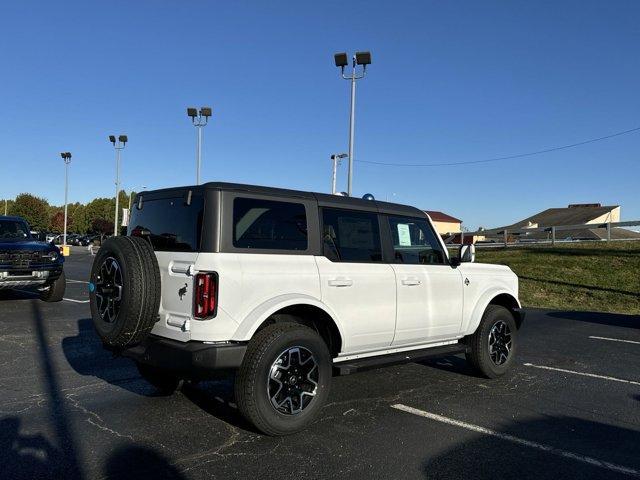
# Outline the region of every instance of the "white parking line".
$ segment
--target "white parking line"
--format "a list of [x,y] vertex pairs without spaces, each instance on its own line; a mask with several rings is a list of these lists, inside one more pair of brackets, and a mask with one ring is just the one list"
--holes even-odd
[[71,279],[66,279],[67,283],[79,283],[86,284],[90,283],[88,281],[84,281]]
[[602,460],[578,454],[551,446],[528,440],[480,426],[475,425],[421,410],[401,404],[396,404],[391,406],[392,408],[450,425],[466,429],[478,433],[491,436],[517,444],[549,453],[562,457],[585,463],[589,465],[632,476],[640,477],[640,471],[627,467],[615,464]]
[[[68,298],[64,298],[63,296],[63,300],[75,303],[79,303],[81,304],[88,303],[91,301],[89,300],[79,300]],[[23,293],[29,294],[35,297],[37,297],[37,293],[32,291],[18,289],[14,289],[17,291]]]
[[63,298],[63,300],[71,302],[83,304],[84,303],[88,303],[91,301],[89,300],[79,300],[67,298]]
[[630,384],[635,385],[640,385],[640,382],[623,379],[607,376],[576,371],[559,368],[552,367],[539,365],[535,365],[530,363],[525,363],[524,366],[547,370],[573,374],[583,376],[600,379]]
[[609,341],[634,344],[640,345],[640,341],[636,341],[620,339],[611,338],[605,337],[593,336],[589,336],[590,339],[595,339]]

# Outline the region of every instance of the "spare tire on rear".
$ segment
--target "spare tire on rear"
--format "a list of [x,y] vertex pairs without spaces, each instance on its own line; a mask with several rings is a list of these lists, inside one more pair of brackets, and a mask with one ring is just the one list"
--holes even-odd
[[102,245],[95,258],[92,267],[89,287],[90,293],[90,305],[93,323],[97,333],[106,346],[116,349],[122,349],[139,344],[151,330],[157,320],[160,302],[160,271],[155,254],[150,244],[140,237],[121,236],[108,238]]

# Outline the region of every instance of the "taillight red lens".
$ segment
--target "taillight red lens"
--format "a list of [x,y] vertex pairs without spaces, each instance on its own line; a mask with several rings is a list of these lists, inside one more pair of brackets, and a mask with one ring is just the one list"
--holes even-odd
[[217,310],[218,276],[214,271],[213,273],[198,273],[195,278],[194,307],[194,318],[204,318],[216,316]]

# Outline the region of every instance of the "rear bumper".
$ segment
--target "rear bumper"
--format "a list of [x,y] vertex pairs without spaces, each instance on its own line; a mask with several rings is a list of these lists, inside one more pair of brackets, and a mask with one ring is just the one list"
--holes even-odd
[[138,362],[173,371],[185,373],[195,376],[205,377],[212,372],[223,370],[233,370],[240,367],[246,351],[247,345],[242,343],[228,343],[210,344],[202,342],[182,342],[152,335],[148,335],[141,344],[129,348],[121,352],[122,355]]

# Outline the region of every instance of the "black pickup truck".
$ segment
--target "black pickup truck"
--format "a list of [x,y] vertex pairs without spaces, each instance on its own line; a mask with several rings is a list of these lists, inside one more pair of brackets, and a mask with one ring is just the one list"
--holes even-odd
[[50,243],[39,241],[32,236],[26,221],[20,217],[0,216],[0,289],[31,289],[38,292],[42,300],[49,302],[61,301],[64,295],[66,283],[63,267],[64,258],[58,247]]

